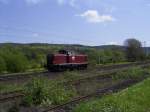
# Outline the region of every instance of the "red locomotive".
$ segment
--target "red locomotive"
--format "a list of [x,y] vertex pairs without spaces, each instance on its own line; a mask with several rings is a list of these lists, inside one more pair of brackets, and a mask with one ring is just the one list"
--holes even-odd
[[76,69],[86,69],[87,67],[88,62],[87,61],[87,55],[80,55],[82,54],[78,55],[74,54],[71,52],[64,50],[60,50],[58,54],[48,54],[47,57],[47,69],[50,71],[57,71],[55,70],[59,71],[69,69],[71,70]]

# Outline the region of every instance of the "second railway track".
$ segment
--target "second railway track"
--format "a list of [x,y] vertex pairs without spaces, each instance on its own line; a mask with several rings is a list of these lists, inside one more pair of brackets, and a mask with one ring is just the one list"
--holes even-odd
[[[74,98],[71,100],[67,102],[60,105],[52,106],[45,108],[38,108],[39,111],[36,112],[52,112],[50,111],[55,112],[57,110],[65,109],[66,106],[79,103],[81,101],[83,101],[90,98],[98,96],[101,97],[99,96],[103,96],[103,95],[112,93],[117,92],[126,88],[143,80],[144,80],[144,78],[142,79],[132,79],[124,80],[115,84],[99,89],[92,93],[82,96]],[[16,91],[12,92],[3,94],[0,95],[0,103],[1,103],[17,100],[24,97],[25,95],[24,96],[23,91]]]
[[[19,80],[29,78],[36,76],[48,76],[52,78],[53,77],[55,77],[61,74],[62,73],[56,72],[52,72],[44,71],[40,71],[42,72],[30,73],[19,73],[11,75],[12,74],[6,75],[2,75],[0,76],[0,80],[1,82],[4,81]],[[129,67],[136,66],[145,66],[150,65],[150,61],[146,61],[148,62],[135,62],[137,63],[133,62],[135,63],[121,64],[116,65],[102,66],[96,67],[96,70],[106,73],[109,72],[107,73],[114,71],[115,71]],[[87,70],[83,71],[86,72],[86,71]]]
[[[114,68],[114,67],[110,69],[107,68],[107,71],[105,67],[105,69],[101,74],[103,75],[99,75],[87,77],[79,79],[74,81],[60,82],[60,84],[63,83],[67,85],[69,83],[75,85],[79,84],[87,80],[92,80],[96,78],[99,79],[104,80],[102,79],[107,79],[111,78],[111,73],[117,72],[119,70],[117,69]],[[4,102],[5,101],[14,100],[12,99],[23,97],[24,95],[22,90],[18,91],[15,91],[6,93],[0,94],[0,103]],[[143,64],[139,63],[138,66],[144,67],[149,65],[149,63],[141,63]],[[130,66],[124,65],[126,66],[121,66],[121,70],[129,69],[127,68]],[[31,76],[34,75],[36,74],[31,74]],[[21,75],[17,76],[17,79],[19,76]],[[25,75],[21,76],[22,77]],[[7,78],[10,79],[12,78]],[[120,68],[118,69],[120,70]],[[45,71],[44,73],[46,73]]]
[[2,94],[0,94],[0,103],[7,102],[20,98],[22,98],[24,96],[23,91],[19,90],[21,91],[15,91]]
[[[77,98],[72,99],[72,100],[67,102],[63,104],[52,107],[49,107],[45,109],[40,110],[39,112],[56,112],[54,111],[58,112],[62,112],[58,110],[64,110],[65,110],[65,106],[66,106],[78,103],[79,102],[93,97],[98,96],[99,96],[99,97],[109,93],[112,93],[117,92],[126,88],[143,80],[143,79],[140,80],[125,80],[121,82],[108,87],[103,88],[98,90],[93,93],[83,96],[81,96]],[[66,111],[62,111],[64,112]]]

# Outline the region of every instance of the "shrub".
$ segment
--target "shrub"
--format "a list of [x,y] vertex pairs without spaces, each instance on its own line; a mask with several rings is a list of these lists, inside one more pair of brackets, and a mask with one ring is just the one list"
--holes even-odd
[[32,105],[32,104],[36,105],[41,104],[43,100],[46,100],[48,96],[48,92],[46,88],[46,81],[45,83],[44,79],[42,79],[34,78],[33,80],[26,84],[24,89],[26,94],[26,96],[25,96],[23,101],[25,105],[26,104],[28,106]]
[[74,89],[70,88],[65,88],[62,84],[58,84],[58,82],[56,81],[50,81],[46,79],[40,78],[34,78],[33,80],[26,85],[24,89],[25,91],[26,96],[25,96],[23,100],[23,104],[26,104],[27,106],[34,105],[41,105],[60,104],[67,101],[72,98],[75,94],[76,93]]
[[16,103],[15,105],[11,107],[8,111],[9,112],[19,112],[19,107]]
[[4,59],[0,56],[0,73],[4,72],[5,70],[6,72],[6,64]]
[[4,58],[6,62],[7,71],[10,72],[22,72],[26,70],[28,66],[28,62],[26,58],[23,54],[19,53],[16,54],[10,53],[6,55],[5,54]]
[[139,67],[132,67],[134,68],[130,68],[127,70],[117,72],[116,74],[112,76],[114,79],[129,79],[142,78],[143,76],[143,74],[144,76],[146,72],[141,68]]
[[57,82],[52,82],[51,85],[52,85],[49,89],[49,98],[53,105],[54,104],[55,105],[63,103],[70,100],[70,99],[76,95],[75,88],[74,90],[71,86],[67,88],[66,88],[62,85],[55,83]]

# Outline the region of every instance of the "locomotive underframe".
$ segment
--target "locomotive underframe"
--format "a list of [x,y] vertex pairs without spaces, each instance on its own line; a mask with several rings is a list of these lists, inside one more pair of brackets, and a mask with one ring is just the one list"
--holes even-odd
[[86,69],[88,64],[86,63],[81,64],[75,63],[65,63],[67,64],[62,64],[50,65],[48,68],[49,71],[58,71],[71,70],[77,69],[78,70],[82,70]]

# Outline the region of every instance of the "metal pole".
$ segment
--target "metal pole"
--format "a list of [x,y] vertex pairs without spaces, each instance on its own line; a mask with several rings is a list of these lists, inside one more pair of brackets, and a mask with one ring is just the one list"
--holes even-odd
[[144,51],[147,56],[146,49],[146,41],[145,41],[141,43],[143,43],[143,45]]
[[99,65],[100,63],[101,60],[100,59],[100,54],[99,57]]

